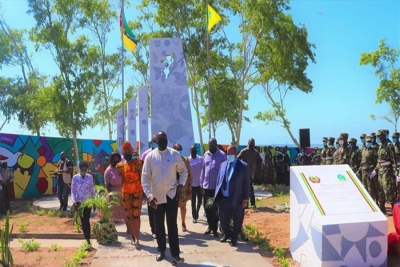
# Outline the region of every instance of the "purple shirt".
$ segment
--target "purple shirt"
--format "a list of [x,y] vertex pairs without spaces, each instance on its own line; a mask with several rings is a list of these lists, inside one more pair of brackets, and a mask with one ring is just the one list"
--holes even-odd
[[141,161],[142,159],[144,161],[146,157],[152,150],[152,148],[150,148],[144,152],[141,157]]
[[227,157],[225,153],[219,149],[213,154],[208,151],[204,153],[203,160],[204,164],[201,172],[200,181],[200,186],[205,189],[215,190],[216,186],[219,170],[221,163],[227,160]]
[[104,176],[104,183],[106,187],[110,187],[111,191],[117,191],[121,192],[122,186],[122,179],[118,173],[116,168],[110,165],[105,171]]
[[202,169],[204,164],[202,156],[196,155],[196,158],[193,159],[192,156],[189,156],[188,158],[190,162],[190,168],[191,166],[193,180],[192,181],[192,187],[196,187],[200,186],[200,178]]
[[94,189],[93,176],[87,173],[83,179],[80,174],[76,174],[72,179],[71,190],[71,198],[73,203],[80,203],[84,201],[88,196],[93,195],[95,194]]

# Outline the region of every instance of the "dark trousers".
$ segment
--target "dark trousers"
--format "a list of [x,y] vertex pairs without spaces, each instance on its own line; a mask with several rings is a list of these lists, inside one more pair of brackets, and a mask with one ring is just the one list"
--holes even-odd
[[63,179],[62,178],[58,178],[57,188],[59,203],[60,201],[60,208],[62,208],[66,209],[68,206],[68,196],[70,192],[70,188],[69,184],[64,183]]
[[10,210],[10,184],[8,183],[9,184],[4,184],[2,185],[3,189],[3,202],[4,208],[6,211]]
[[155,225],[155,211],[148,203],[148,212],[149,222],[151,229],[152,234],[156,234]]
[[89,220],[90,218],[91,211],[91,207],[88,207],[83,209],[83,214],[84,215],[80,216],[82,229],[84,236],[86,240],[90,240],[90,236],[91,228]]
[[158,248],[160,252],[165,252],[166,248],[166,239],[165,226],[164,222],[166,217],[168,232],[168,239],[172,258],[173,257],[179,256],[180,252],[179,243],[177,222],[178,206],[178,202],[176,196],[171,200],[167,195],[167,203],[157,205],[157,209],[154,210],[155,218],[156,237]]
[[251,206],[255,207],[255,200],[254,187],[252,182],[251,180],[250,189],[250,202]]
[[208,203],[210,198],[212,198],[213,200],[215,191],[213,188],[212,190],[208,189],[204,189],[204,193],[205,209],[206,214],[207,222],[209,226],[209,229],[213,231],[217,231],[219,218],[218,213],[218,206],[216,205],[215,204],[210,207],[207,203]]
[[192,210],[192,217],[197,220],[199,217],[199,212],[202,202],[202,197],[201,190],[200,186],[196,187],[192,187],[192,196],[191,200]]
[[[231,236],[231,242],[237,242],[238,236],[241,231],[244,218],[244,209],[240,206],[231,206],[229,203],[229,198],[221,196],[219,204],[219,214],[221,223],[221,227],[223,232],[225,236]],[[231,218],[233,221],[233,231],[230,226]]]

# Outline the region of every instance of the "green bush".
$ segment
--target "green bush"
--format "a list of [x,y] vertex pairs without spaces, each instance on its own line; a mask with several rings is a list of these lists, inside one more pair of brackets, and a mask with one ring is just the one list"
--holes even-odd
[[33,238],[29,241],[25,242],[20,238],[19,237],[18,242],[22,244],[22,248],[27,252],[35,251],[40,248],[41,244],[37,242],[36,243],[35,238]]
[[55,251],[59,251],[61,248],[61,246],[55,243],[53,244],[52,245],[51,243],[50,248]]
[[13,227],[12,225],[10,230],[9,219],[9,211],[7,211],[6,219],[4,227],[0,229],[0,233],[1,253],[1,257],[0,264],[5,267],[13,266],[13,259],[12,254],[10,248],[10,241],[12,233]]
[[49,217],[55,217],[56,215],[56,211],[54,210],[49,210],[47,214]]
[[46,215],[45,214],[45,210],[44,209],[40,210],[41,209],[37,210],[36,211],[35,213],[40,216]]

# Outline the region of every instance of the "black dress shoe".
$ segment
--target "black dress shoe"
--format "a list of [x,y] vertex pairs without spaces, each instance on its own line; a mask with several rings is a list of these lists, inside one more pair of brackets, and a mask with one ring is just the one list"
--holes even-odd
[[211,233],[211,229],[209,227],[204,234],[207,235]]
[[237,244],[237,242],[236,241],[233,241],[229,242],[229,244],[231,247],[235,247]]
[[215,237],[219,237],[219,235],[217,231],[213,231],[213,236]]
[[61,205],[58,210],[62,210],[63,208]]
[[156,260],[156,261],[160,262],[161,261],[165,258],[165,252],[161,252],[157,255]]
[[180,263],[184,263],[184,258],[182,258],[179,256],[174,256],[176,257],[172,257],[172,264],[174,265]]
[[220,242],[225,242],[232,236],[228,235],[223,235],[223,236],[220,240]]

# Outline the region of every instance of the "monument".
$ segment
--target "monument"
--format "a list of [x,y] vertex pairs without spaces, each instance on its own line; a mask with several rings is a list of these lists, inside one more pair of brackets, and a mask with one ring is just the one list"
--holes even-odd
[[151,96],[151,135],[155,134],[159,131],[165,131],[168,137],[168,146],[172,147],[176,142],[182,145],[184,155],[189,155],[190,146],[194,144],[194,138],[190,102],[188,91],[182,42],[180,38],[158,38],[150,40],[150,74]]
[[328,166],[305,166],[291,167],[290,174],[290,248],[293,258],[303,266],[315,267],[320,266],[387,266],[387,220],[359,180],[348,165],[330,165]]

